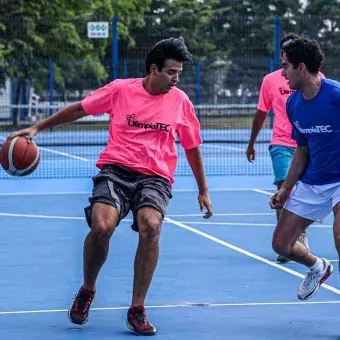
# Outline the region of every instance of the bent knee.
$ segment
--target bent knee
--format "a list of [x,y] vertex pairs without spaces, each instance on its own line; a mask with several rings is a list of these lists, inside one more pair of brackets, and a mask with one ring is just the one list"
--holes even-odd
[[119,214],[117,210],[114,206],[99,202],[93,204],[91,216],[91,230],[95,236],[102,237],[110,237],[118,224],[119,220]]
[[116,227],[116,222],[111,219],[105,219],[104,217],[100,216],[94,216],[92,219],[91,226],[91,230],[93,234],[97,237],[104,238],[110,238]]
[[291,246],[288,244],[283,242],[278,238],[273,238],[272,245],[273,249],[276,253],[280,255],[287,256],[290,254],[291,250]]
[[162,224],[162,217],[160,213],[156,214],[142,214],[139,216],[138,223],[139,231],[140,235],[150,239],[155,239],[159,237],[160,232]]

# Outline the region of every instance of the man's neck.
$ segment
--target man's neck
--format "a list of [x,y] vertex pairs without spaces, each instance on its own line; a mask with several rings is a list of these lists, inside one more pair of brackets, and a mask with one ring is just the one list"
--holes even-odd
[[147,76],[142,80],[142,84],[144,88],[149,94],[154,95],[160,95],[159,89],[157,89],[153,88],[152,83],[151,85],[151,80],[149,76]]
[[304,98],[304,99],[308,100],[312,99],[318,94],[321,87],[321,80],[319,76],[317,75],[311,75],[306,81],[306,82],[302,88],[301,89],[302,94]]

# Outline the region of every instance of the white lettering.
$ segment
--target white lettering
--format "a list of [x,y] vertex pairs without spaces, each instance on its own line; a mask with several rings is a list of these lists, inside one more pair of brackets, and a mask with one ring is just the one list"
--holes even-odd
[[296,122],[295,120],[294,124],[297,129],[303,134],[312,133],[328,133],[332,132],[331,126],[330,125],[322,126],[316,126],[308,128],[302,128],[297,120]]

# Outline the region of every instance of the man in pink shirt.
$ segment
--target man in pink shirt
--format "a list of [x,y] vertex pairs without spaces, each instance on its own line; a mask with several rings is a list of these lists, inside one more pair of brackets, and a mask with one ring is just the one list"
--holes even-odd
[[[296,142],[292,138],[292,127],[286,112],[286,103],[288,98],[293,91],[289,87],[285,78],[281,74],[283,70],[280,69],[265,76],[261,86],[258,107],[253,122],[250,139],[246,153],[248,161],[255,162],[255,141],[263,125],[269,111],[273,109],[274,114],[273,133],[269,148],[274,174],[274,184],[280,189],[287,175],[296,146]],[[281,40],[280,44],[281,52],[283,47],[292,41],[301,38],[293,33],[289,33]],[[299,240],[308,247],[307,235],[305,233],[300,236]],[[279,254],[277,260],[280,262],[286,262],[289,260]],[[277,209],[277,218],[278,220],[283,209]]]
[[32,139],[39,131],[67,122],[71,122],[88,115],[96,115],[104,112],[110,115],[109,139],[107,146],[101,153],[96,166],[101,170],[93,179],[94,185],[89,207],[85,209],[86,217],[91,230],[86,238],[84,246],[84,281],[69,311],[70,322],[83,325],[88,320],[90,307],[95,295],[98,274],[107,257],[110,237],[121,220],[132,210],[134,217],[133,230],[139,233],[139,242],[135,258],[133,292],[131,306],[127,314],[126,326],[139,335],[155,335],[156,329],[147,319],[144,307],[145,300],[157,263],[159,251],[159,237],[162,223],[170,198],[178,156],[175,142],[176,136],[184,149],[198,186],[198,200],[201,211],[208,209],[203,217],[208,218],[212,216],[212,207],[210,199],[199,146],[202,142],[199,123],[196,117],[193,105],[185,93],[176,87],[182,68],[182,62],[192,60],[182,37],[178,39],[170,38],[158,42],[147,55],[146,62],[147,77],[138,79],[116,80],[90,94],[83,100],[66,107],[31,127],[11,134],[10,138],[20,135],[27,135]]

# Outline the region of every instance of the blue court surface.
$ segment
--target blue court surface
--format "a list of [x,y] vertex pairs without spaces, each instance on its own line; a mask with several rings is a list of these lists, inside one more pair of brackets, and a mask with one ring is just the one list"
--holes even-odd
[[[32,178],[43,178],[47,177],[51,178],[67,178],[90,177],[97,171],[95,165],[97,159],[99,154],[105,147],[107,140],[107,131],[75,131],[45,131],[37,135],[34,139],[39,147],[41,155],[40,164],[36,171],[29,176]],[[201,150],[204,157],[205,169],[207,175],[231,175],[268,174],[272,172],[272,165],[268,149],[268,143],[258,143],[256,146],[256,163],[249,163],[246,158],[245,154],[247,147],[247,143],[250,133],[249,129],[231,129],[229,130],[202,130],[202,137],[205,141],[201,146]],[[191,175],[191,170],[187,163],[184,150],[180,147],[178,149],[178,157],[179,155],[176,175]],[[271,129],[263,129],[259,135],[258,140],[263,142],[269,140],[271,135]],[[2,132],[0,135],[0,144],[4,142],[9,134],[9,132]],[[0,172],[0,179],[11,177],[4,172]],[[92,146],[91,142],[100,143]],[[228,138],[229,143],[222,142]],[[71,145],[76,142],[79,145]]]
[[[208,177],[215,215],[208,221],[203,219],[197,204],[197,194],[192,177],[177,177],[171,202],[162,230],[159,264],[147,300],[147,316],[158,329],[157,339],[185,340],[190,339],[275,339],[340,339],[340,331],[338,325],[340,305],[337,255],[334,247],[330,217],[321,225],[312,225],[308,232],[310,245],[316,254],[331,259],[335,268],[334,273],[309,302],[300,302],[295,295],[306,269],[297,263],[277,264],[275,255],[271,247],[271,240],[276,218],[267,201],[274,190],[271,176]],[[110,254],[98,280],[97,291],[89,322],[81,327],[68,322],[67,311],[82,281],[82,254],[83,242],[88,230],[83,214],[92,186],[91,179],[26,179],[10,180],[2,179],[0,187],[0,273],[0,340],[67,339],[130,339],[136,336],[125,329],[125,316],[131,300],[134,256],[139,236],[130,229],[131,215],[122,222],[112,237]]]

